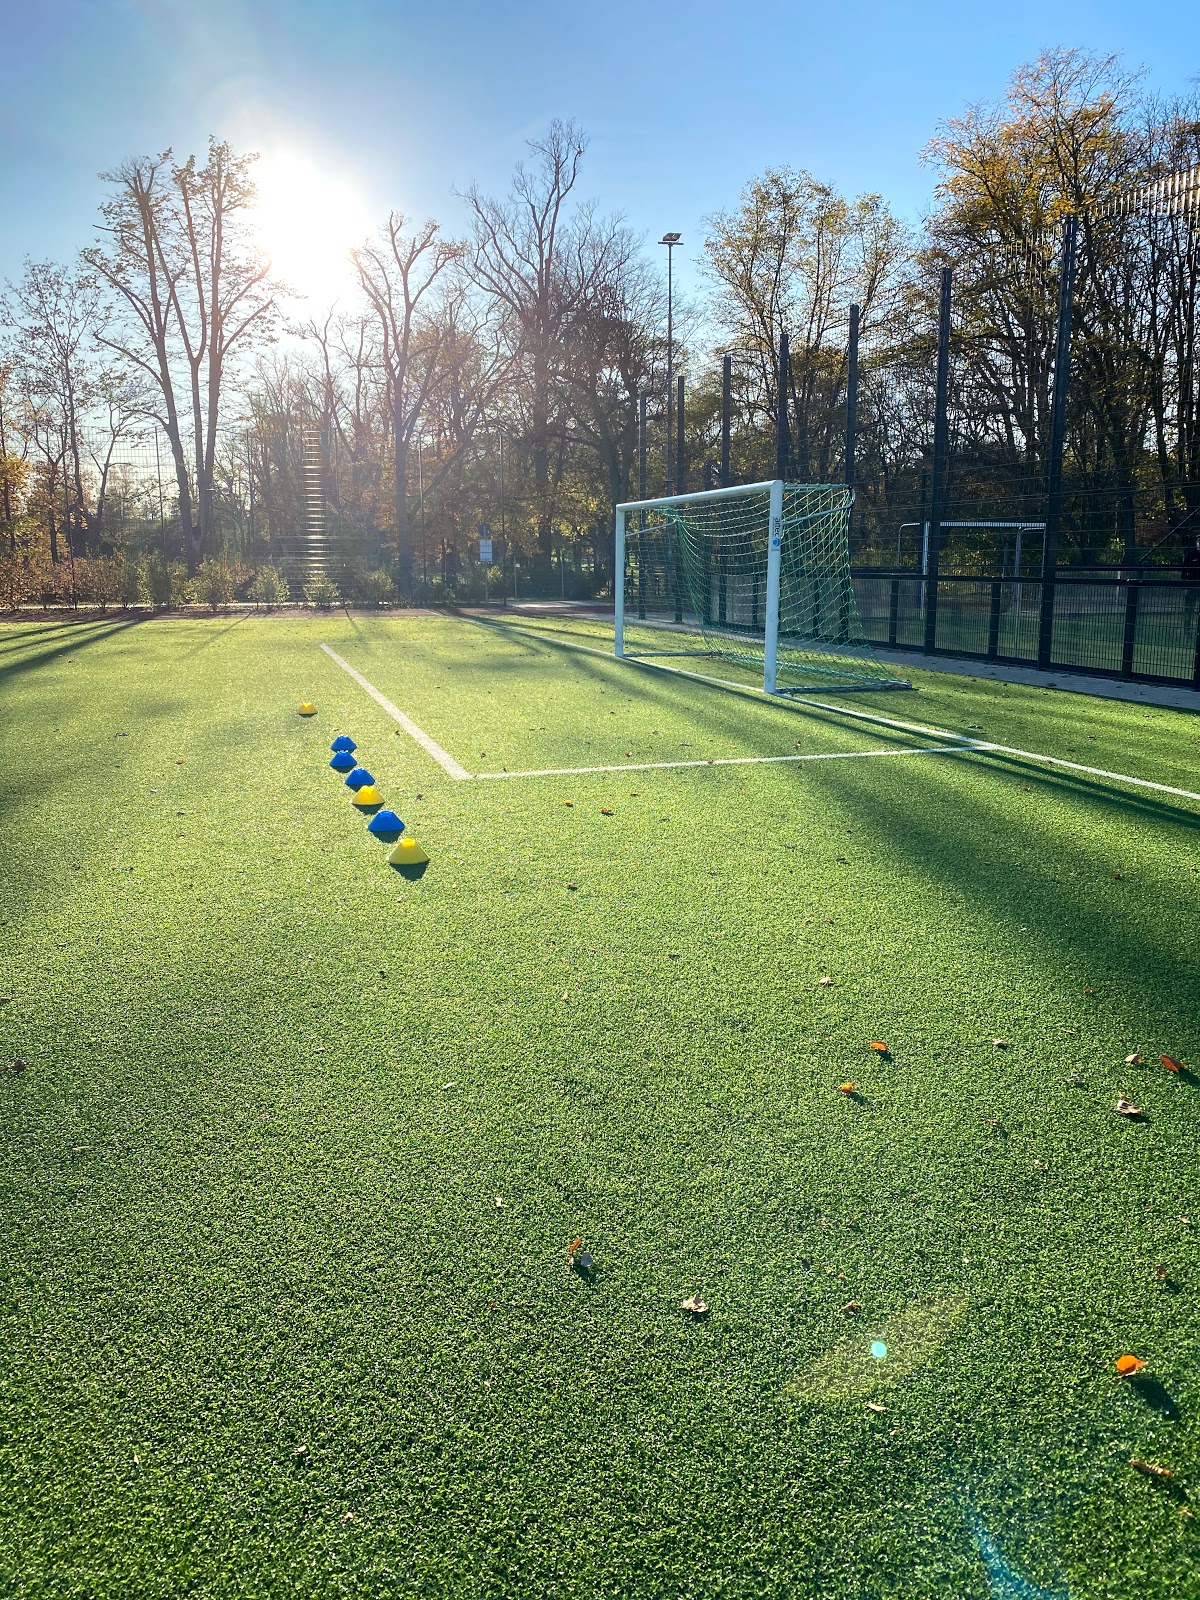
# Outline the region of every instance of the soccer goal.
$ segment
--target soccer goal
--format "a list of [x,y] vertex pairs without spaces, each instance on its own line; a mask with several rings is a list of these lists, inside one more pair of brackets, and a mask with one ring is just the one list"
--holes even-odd
[[898,674],[876,660],[858,617],[850,569],[847,533],[852,491],[841,485],[794,485],[776,481],[623,504],[616,508],[615,654],[619,657],[692,656],[722,657],[752,671],[766,692],[908,687]]

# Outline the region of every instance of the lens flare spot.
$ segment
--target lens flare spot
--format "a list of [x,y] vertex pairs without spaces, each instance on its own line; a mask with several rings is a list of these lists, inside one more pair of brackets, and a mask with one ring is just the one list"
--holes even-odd
[[883,1341],[875,1340],[870,1344],[870,1354],[877,1360],[883,1360],[887,1355],[887,1346]]

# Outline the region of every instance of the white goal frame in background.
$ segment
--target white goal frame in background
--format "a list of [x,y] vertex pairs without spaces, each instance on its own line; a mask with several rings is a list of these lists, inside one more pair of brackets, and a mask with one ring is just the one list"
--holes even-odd
[[776,694],[782,552],[784,481],[777,479],[713,490],[618,504],[615,510],[614,593],[615,627],[614,655],[624,659],[626,520],[628,515],[678,505],[762,494],[768,490],[768,545],[764,622],[764,659],[763,690],[769,694]]

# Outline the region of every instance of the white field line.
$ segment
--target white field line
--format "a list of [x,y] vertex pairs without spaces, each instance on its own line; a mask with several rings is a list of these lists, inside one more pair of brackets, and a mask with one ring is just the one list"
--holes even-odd
[[880,756],[907,756],[940,753],[963,753],[963,746],[956,744],[936,747],[893,748],[854,752],[825,752],[758,757],[716,758],[611,765],[481,773],[475,775],[477,781],[572,775],[596,774],[734,765],[775,764],[838,759],[858,759]]
[[320,648],[342,669],[440,765],[450,778],[457,780],[468,780],[473,776],[377,689],[362,675],[326,644],[321,644]]
[[[973,740],[946,730],[918,724],[811,698],[807,695],[769,696],[761,689],[740,682],[690,672],[658,661],[626,656],[625,662],[755,695],[773,704],[793,704],[798,707],[811,706],[851,718],[908,732],[943,738],[959,739],[958,750],[1002,753],[1169,795],[1200,801],[1200,793],[1109,770],[1078,763],[1044,754],[984,741]],[[611,650],[569,642],[566,646],[615,659]]]

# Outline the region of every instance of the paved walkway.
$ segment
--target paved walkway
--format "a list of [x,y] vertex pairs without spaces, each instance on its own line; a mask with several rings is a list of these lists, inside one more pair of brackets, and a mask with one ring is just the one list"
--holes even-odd
[[1181,687],[1115,680],[1093,675],[1056,671],[1043,672],[1035,668],[984,662],[973,659],[947,656],[929,656],[909,651],[890,651],[876,647],[875,654],[880,659],[901,667],[916,667],[922,670],[971,676],[1139,703],[1163,706],[1200,712],[1200,692]]

